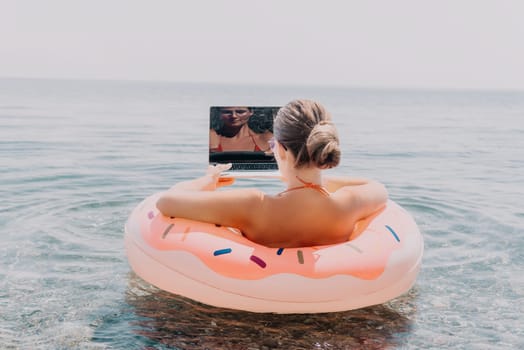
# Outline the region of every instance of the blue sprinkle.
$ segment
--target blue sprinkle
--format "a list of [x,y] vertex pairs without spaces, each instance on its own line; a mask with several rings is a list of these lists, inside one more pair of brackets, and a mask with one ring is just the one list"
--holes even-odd
[[385,226],[392,234],[397,241],[398,242],[400,242],[400,240],[397,234],[396,233],[390,226],[386,225]]
[[228,254],[232,252],[232,249],[230,248],[224,248],[226,249],[222,249],[214,251],[213,255],[216,256],[222,255],[224,254]]
[[277,255],[279,255],[279,256],[283,253],[284,249],[285,248],[279,248],[277,251]]

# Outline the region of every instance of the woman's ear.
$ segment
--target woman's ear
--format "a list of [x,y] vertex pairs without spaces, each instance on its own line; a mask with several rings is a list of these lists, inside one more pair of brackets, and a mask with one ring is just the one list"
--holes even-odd
[[277,141],[277,149],[278,155],[280,159],[286,161],[289,155],[285,148]]

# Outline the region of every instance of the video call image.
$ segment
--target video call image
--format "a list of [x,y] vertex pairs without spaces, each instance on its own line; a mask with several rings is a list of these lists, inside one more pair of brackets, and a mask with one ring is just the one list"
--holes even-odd
[[267,154],[271,154],[271,148],[268,141],[273,137],[273,121],[280,107],[260,107],[238,106],[218,106],[210,108],[210,124],[209,145],[210,153],[227,152],[263,152]]

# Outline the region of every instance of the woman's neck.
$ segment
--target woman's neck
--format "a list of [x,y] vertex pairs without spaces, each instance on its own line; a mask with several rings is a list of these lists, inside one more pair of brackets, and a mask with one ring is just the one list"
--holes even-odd
[[321,174],[321,170],[316,168],[302,168],[298,169],[292,169],[289,173],[288,184],[288,188],[290,188],[304,185],[304,182],[316,184],[321,185],[322,183]]
[[236,137],[237,138],[245,137],[250,135],[249,130],[249,128],[247,124],[243,124],[242,126],[236,127],[228,126],[230,127],[223,126],[221,131],[221,135],[230,138]]

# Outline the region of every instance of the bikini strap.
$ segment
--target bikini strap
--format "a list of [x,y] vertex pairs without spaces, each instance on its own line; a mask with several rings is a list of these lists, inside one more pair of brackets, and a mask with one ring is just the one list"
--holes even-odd
[[330,196],[330,195],[329,191],[320,185],[316,184],[312,182],[307,182],[301,179],[300,177],[296,176],[296,178],[304,185],[290,188],[286,190],[281,192],[278,194],[279,196],[285,193],[295,190],[310,188],[315,190],[326,196]]
[[253,143],[254,143],[255,147],[254,146],[254,151],[262,151],[262,150],[257,144],[255,139],[253,135],[248,131],[248,133],[251,138]]

